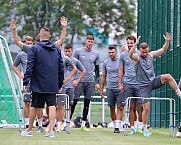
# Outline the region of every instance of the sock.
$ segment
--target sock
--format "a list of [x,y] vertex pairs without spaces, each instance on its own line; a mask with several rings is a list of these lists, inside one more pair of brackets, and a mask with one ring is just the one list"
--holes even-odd
[[29,125],[29,118],[25,118],[25,124],[28,125]]
[[115,122],[115,128],[120,128],[121,124],[121,120],[115,120],[116,124]]
[[81,127],[85,127],[86,121],[82,120],[82,122]]
[[181,92],[179,88],[175,91],[177,93],[175,94],[179,94],[178,95],[181,99]]
[[57,122],[57,129],[60,130],[62,123],[63,122]]
[[121,126],[124,127],[125,123],[124,121],[121,121]]
[[138,124],[139,122],[138,121],[134,121],[134,125],[135,129],[138,128]]
[[135,126],[131,126],[131,128],[135,129]]
[[116,128],[116,120],[113,121],[114,128]]
[[138,122],[138,128],[141,128],[142,130],[143,126],[143,122]]
[[123,128],[122,121],[120,120],[118,120],[118,125],[119,129],[122,129]]
[[143,124],[143,127],[144,131],[147,131],[147,124]]
[[41,119],[38,119],[38,126],[41,127],[42,127],[42,122],[43,118],[39,118]]

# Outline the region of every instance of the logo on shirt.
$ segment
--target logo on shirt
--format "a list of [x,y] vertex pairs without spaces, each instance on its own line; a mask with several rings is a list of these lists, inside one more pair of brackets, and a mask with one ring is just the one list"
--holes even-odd
[[83,59],[85,56],[86,55],[82,55]]
[[90,59],[93,59],[94,57],[94,55],[90,55]]
[[108,66],[107,69],[110,69],[111,67],[112,66]]
[[150,65],[151,63],[151,61],[147,61],[147,64]]

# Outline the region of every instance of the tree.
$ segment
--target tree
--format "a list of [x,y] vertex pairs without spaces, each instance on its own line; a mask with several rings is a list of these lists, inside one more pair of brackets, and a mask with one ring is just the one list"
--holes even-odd
[[4,33],[4,28],[9,27],[9,22],[11,18],[16,19],[22,28],[18,32],[20,36],[29,35],[35,37],[38,33],[41,27],[45,26],[50,28],[52,33],[53,39],[58,39],[59,34],[61,29],[59,20],[61,16],[67,17],[68,21],[67,33],[70,37],[69,43],[73,43],[73,39],[77,33],[78,38],[87,34],[93,29],[98,32],[94,34],[103,39],[103,43],[106,43],[106,39],[111,32],[113,34],[115,39],[119,40],[127,35],[131,34],[135,29],[136,25],[135,8],[135,0],[116,0],[112,1],[108,0],[55,0],[25,0],[5,0],[0,0],[0,5],[4,8],[0,10],[0,16],[1,22],[0,27]]

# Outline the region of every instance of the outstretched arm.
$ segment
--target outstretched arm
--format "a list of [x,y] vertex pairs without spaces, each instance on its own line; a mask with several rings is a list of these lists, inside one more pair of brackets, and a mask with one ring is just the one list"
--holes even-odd
[[22,50],[24,43],[22,42],[21,41],[17,33],[16,29],[18,25],[18,23],[17,25],[15,20],[11,20],[11,24],[10,25],[12,32],[15,44],[21,48]]
[[63,15],[60,20],[61,26],[62,26],[62,30],[59,40],[58,39],[55,43],[59,48],[60,46],[60,44],[61,46],[64,41],[65,41],[66,33],[67,21],[65,17]]
[[136,54],[134,54],[136,48],[138,44],[141,37],[142,36],[138,36],[138,38],[136,42],[132,48],[130,49],[129,54],[130,58],[136,62],[139,60],[139,56]]
[[181,90],[181,77],[178,85],[178,86]]
[[167,31],[166,33],[167,34],[162,36],[165,38],[165,42],[163,46],[161,47],[163,48],[161,48],[156,51],[153,51],[149,53],[152,55],[153,59],[154,58],[161,55],[167,51],[169,44],[171,35],[170,37],[170,35]]

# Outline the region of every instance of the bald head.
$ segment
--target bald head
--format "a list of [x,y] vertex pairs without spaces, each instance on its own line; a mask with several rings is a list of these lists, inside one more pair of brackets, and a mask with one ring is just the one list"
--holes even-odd
[[147,43],[144,42],[140,44],[140,49],[139,49],[142,57],[146,58],[149,52],[149,47]]

